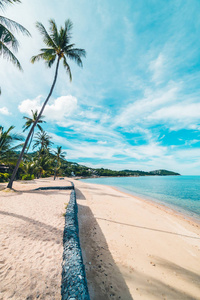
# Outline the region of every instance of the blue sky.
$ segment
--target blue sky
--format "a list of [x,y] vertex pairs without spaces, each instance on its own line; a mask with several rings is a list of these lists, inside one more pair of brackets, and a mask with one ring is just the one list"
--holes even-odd
[[25,72],[19,72],[11,63],[0,58],[0,83],[2,91],[0,98],[0,123],[6,128],[11,125],[15,125],[15,132],[22,132],[23,116],[28,116],[32,110],[39,109],[49,91],[53,79],[55,66],[48,70],[42,61],[31,65],[30,60],[31,56],[38,54],[43,42],[35,26],[36,21],[41,21],[48,29],[48,19],[53,18],[60,27],[69,17],[74,25],[72,39],[76,46],[87,50],[87,58],[83,60],[83,70],[70,61],[73,77],[72,84],[61,66],[53,95],[44,113],[47,122],[43,128],[53,137],[54,147],[60,144],[67,153],[66,159],[93,167],[103,167],[117,170],[128,169],[152,170],[165,169],[176,171],[182,174],[200,174],[200,31],[200,0],[174,0],[170,1],[152,0],[132,1],[108,0],[68,0],[60,2],[53,0],[23,0],[21,4],[7,7],[4,14],[25,26],[32,33],[32,38],[17,35],[20,42],[20,48],[17,55]]

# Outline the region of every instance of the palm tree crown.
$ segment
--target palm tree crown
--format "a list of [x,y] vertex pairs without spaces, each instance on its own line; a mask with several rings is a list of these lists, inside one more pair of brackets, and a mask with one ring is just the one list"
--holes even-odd
[[42,131],[37,133],[36,136],[35,142],[33,148],[33,149],[39,146],[40,148],[40,153],[43,149],[47,149],[54,143],[50,141],[51,137],[52,136],[49,136],[43,129]]
[[43,38],[43,41],[47,48],[41,48],[41,53],[31,58],[31,62],[33,63],[38,60],[43,59],[50,68],[58,57],[58,62],[63,58],[63,66],[67,71],[69,75],[70,81],[72,80],[72,76],[70,67],[67,60],[69,59],[75,61],[78,65],[82,67],[82,62],[81,57],[85,57],[86,53],[84,49],[74,48],[75,44],[70,44],[71,36],[71,32],[73,25],[69,19],[65,22],[65,26],[60,28],[59,32],[58,30],[55,21],[51,19],[50,21],[49,19],[50,27],[49,29],[50,35],[46,30],[44,26],[41,23],[37,22],[36,25]]
[[[32,118],[24,116],[23,118],[26,119],[26,122],[23,127],[24,128],[23,132],[27,130],[36,120],[38,116],[38,110],[35,110],[35,112],[32,110],[31,109],[32,114]],[[41,116],[37,123],[37,126],[42,132],[42,128],[38,123],[46,123],[46,121],[42,120],[44,117],[45,116]]]
[[[36,121],[38,117],[38,112],[36,109],[35,112],[32,110],[31,109],[32,114],[32,118],[24,116],[23,118],[26,119],[26,122],[23,127],[24,128],[23,132],[30,128]],[[44,131],[43,130],[39,123],[46,123],[46,121],[42,120],[44,117],[45,116],[40,116],[40,118],[39,118],[36,126],[38,127],[40,131]],[[27,152],[25,153],[27,153],[29,149],[32,142],[32,141],[34,134],[34,130],[33,130],[29,145],[27,148]]]
[[61,159],[65,160],[63,159],[65,159],[65,155],[66,153],[62,151],[62,146],[57,146],[57,150],[55,151],[54,152],[56,164],[54,171],[54,180],[55,180],[57,172],[58,171]]

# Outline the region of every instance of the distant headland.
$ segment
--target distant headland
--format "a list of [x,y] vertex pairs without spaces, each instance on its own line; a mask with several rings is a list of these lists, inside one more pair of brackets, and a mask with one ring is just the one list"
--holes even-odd
[[132,170],[127,170],[129,169],[117,171],[105,168],[91,168],[77,163],[67,162],[67,166],[66,166],[65,170],[63,170],[66,176],[95,177],[125,177],[132,176],[136,177],[141,176],[180,176],[181,174],[171,171],[162,169],[146,172],[148,171]]

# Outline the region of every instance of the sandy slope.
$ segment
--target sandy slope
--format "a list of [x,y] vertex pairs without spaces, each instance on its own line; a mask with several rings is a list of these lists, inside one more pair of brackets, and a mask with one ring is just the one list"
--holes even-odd
[[1,243],[0,250],[0,299],[5,300],[12,299],[16,300],[47,299],[51,300],[56,299],[60,299],[60,290],[61,280],[63,245],[62,241],[63,235],[65,206],[69,199],[70,191],[59,191],[55,190],[45,191],[32,191],[37,187],[42,186],[69,185],[68,180],[56,180],[55,182],[51,179],[41,179],[33,182],[21,183],[14,183],[15,192],[0,191],[0,239]]
[[110,187],[86,183],[75,181],[79,208],[79,218],[81,242],[86,270],[91,299],[103,300],[110,299],[121,299],[125,300],[132,299],[146,299],[144,300],[162,299],[173,300],[200,299],[200,229],[199,225],[193,222],[189,222],[183,218],[161,208],[131,196],[115,190]]

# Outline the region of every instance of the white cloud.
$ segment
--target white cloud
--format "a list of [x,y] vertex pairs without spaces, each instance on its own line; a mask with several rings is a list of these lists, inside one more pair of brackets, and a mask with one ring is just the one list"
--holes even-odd
[[7,107],[4,107],[0,108],[0,113],[4,115],[11,115],[11,113],[9,112]]
[[165,58],[163,54],[161,52],[158,57],[154,60],[150,62],[149,67],[150,71],[152,71],[153,72],[152,81],[154,81],[156,85],[160,84],[162,81],[163,74],[165,66]]
[[167,88],[156,91],[148,91],[148,92],[145,98],[141,99],[138,100],[130,104],[124,109],[120,115],[116,116],[114,123],[114,127],[117,126],[125,126],[142,124],[142,128],[150,119],[148,118],[153,112],[158,110],[164,106],[169,105],[169,103],[176,100],[178,91],[179,90],[179,86],[171,82]]
[[158,110],[151,114],[148,118],[151,119],[164,120],[162,119],[169,120],[171,119],[176,120],[199,120],[200,118],[200,103],[194,103],[188,104],[183,102],[182,104],[172,105],[171,106],[162,108]]
[[191,103],[183,102],[180,104],[170,105],[169,107],[165,107],[157,110],[147,117],[148,120],[155,123],[167,123],[169,124],[171,129],[177,130],[183,128],[191,128],[195,126],[196,124],[200,122],[200,103]]
[[107,144],[107,141],[99,141],[96,143],[104,145],[105,144]]
[[[67,116],[71,115],[73,111],[75,111],[77,107],[77,99],[74,97],[70,95],[66,96],[62,96],[54,100],[51,104],[47,104],[44,110],[43,114],[47,120],[52,121],[60,121],[64,120]],[[21,113],[26,113],[30,115],[31,117],[31,110],[35,111],[36,109],[39,110],[41,109],[43,103],[42,98],[43,97],[39,96],[33,100],[27,99],[23,101],[22,101],[18,108]]]
[[79,134],[83,137],[87,138],[102,139],[107,139],[107,141],[110,141],[116,139],[116,140],[120,139],[120,135],[111,129],[105,123],[105,126],[102,125],[90,120],[79,120],[69,119],[63,122],[58,122],[58,125],[62,127],[69,128],[73,130],[78,134]]

